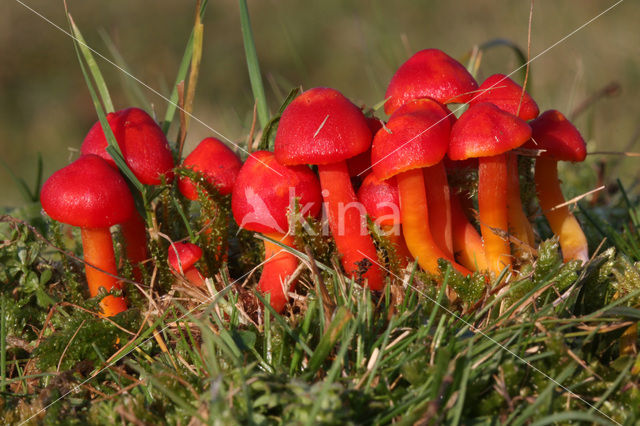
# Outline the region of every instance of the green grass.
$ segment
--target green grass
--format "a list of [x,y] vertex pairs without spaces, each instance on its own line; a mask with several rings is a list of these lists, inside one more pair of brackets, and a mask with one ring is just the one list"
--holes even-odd
[[[638,199],[623,188],[591,206],[580,202],[580,217],[595,253],[586,265],[562,261],[556,239],[542,240],[536,260],[523,265],[505,288],[495,282],[479,286],[477,278],[461,278],[442,262],[444,282],[440,285],[414,266],[389,274],[386,290],[376,295],[341,275],[331,240],[296,234],[299,251],[285,247],[309,266],[302,271],[294,303],[280,316],[253,290],[261,257],[259,239],[215,219],[229,214],[229,202],[212,188],[205,188],[197,202],[186,201],[171,183],[152,188],[137,182],[120,156],[114,137],[108,133],[112,155],[135,189],[149,226],[173,240],[185,238],[201,243],[197,232],[206,221],[214,223],[213,234],[230,240],[231,254],[227,263],[199,265],[211,279],[209,288],[198,290],[178,282],[167,268],[167,242],[163,237],[150,240],[151,261],[140,283],[133,282],[130,267],[122,270],[131,309],[108,320],[95,314],[100,297],[85,299],[79,234],[41,216],[38,201],[41,171],[33,189],[16,176],[16,186],[26,194],[24,207],[0,210],[0,394],[0,420],[5,423],[84,424],[144,423],[149,424],[416,424],[634,424],[640,421],[640,361],[637,334],[625,345],[623,333],[640,319],[640,247]],[[274,117],[269,115],[245,2],[240,0],[241,22],[258,118],[264,130],[260,144],[270,148],[280,112],[297,92],[282,96],[282,106]],[[80,45],[76,54],[98,116],[104,127],[105,113],[113,108],[105,77],[89,51]],[[187,80],[195,97],[199,43],[198,26],[207,5],[204,1],[180,63],[176,83]],[[178,134],[184,123],[170,104],[162,122],[163,131]],[[392,258],[380,240],[381,258],[391,265]],[[445,294],[452,287],[461,297],[453,304]],[[182,145],[175,139],[172,148],[179,159]],[[215,201],[219,215],[209,218]],[[177,104],[179,96],[175,90],[169,98]],[[540,234],[549,233],[540,219]],[[216,253],[214,247],[204,247],[206,254]]]

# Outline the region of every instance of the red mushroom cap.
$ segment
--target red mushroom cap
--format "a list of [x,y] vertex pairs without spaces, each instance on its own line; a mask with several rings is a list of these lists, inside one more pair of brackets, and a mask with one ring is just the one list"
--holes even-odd
[[418,52],[401,65],[392,78],[386,92],[385,113],[391,114],[402,105],[414,99],[430,97],[444,104],[451,103],[466,103],[475,95],[474,91],[478,88],[476,81],[463,65],[443,52],[437,49],[426,49]]
[[123,177],[105,161],[100,157],[93,155],[86,155],[81,157],[74,162],[52,174],[42,187],[41,196],[41,203],[43,208],[52,219],[75,226],[85,228],[105,228],[124,222],[131,217],[135,210],[133,197]]
[[443,107],[435,101],[426,98],[416,100],[403,106],[392,115],[386,127],[389,131],[382,129],[376,133],[372,146],[372,166],[377,178],[383,180],[405,171],[417,168],[427,167],[439,163],[446,153],[450,134],[450,122]]
[[202,249],[197,245],[187,242],[176,242],[169,246],[168,251],[168,262],[171,268],[177,271],[181,270],[184,272],[191,268],[195,263],[199,261],[203,253]]
[[256,232],[267,233],[275,232],[285,234],[289,230],[288,215],[292,201],[291,197],[298,198],[300,211],[306,216],[317,216],[321,207],[322,200],[320,184],[314,173],[306,166],[284,166],[277,162],[273,153],[265,151],[257,151],[250,155],[238,173],[232,194],[232,211],[235,219],[241,228]]
[[531,136],[531,127],[523,120],[505,111],[490,103],[485,103],[474,104],[461,116],[451,130],[451,139],[448,154],[450,159],[456,161],[463,160],[474,157],[483,157],[499,155],[523,145]]
[[279,163],[286,165],[315,164],[328,164],[340,162],[364,152],[370,147],[372,136],[362,111],[336,90],[329,88],[314,88],[304,92],[291,102],[282,114],[276,135],[274,153]]
[[525,91],[522,97],[523,88],[504,74],[494,74],[486,79],[480,86],[478,90],[479,93],[470,100],[471,105],[484,102],[488,102],[493,104],[503,110],[519,117],[524,120],[530,120],[538,116],[539,109],[536,103],[530,95]]
[[[158,124],[144,111],[138,108],[129,108],[108,114],[106,118],[112,130],[128,166],[141,183],[149,185],[156,185],[161,183],[160,175],[164,174],[169,182],[173,177],[172,170],[174,166],[173,157],[166,138]],[[107,141],[99,121],[94,124],[85,138],[81,148],[81,153],[99,155],[115,168],[115,163],[111,157],[106,151]]]
[[[201,141],[198,145],[183,161],[182,166],[201,173],[206,177],[208,183],[216,187],[221,195],[227,195],[231,193],[238,173],[242,165],[240,160],[237,155],[222,142],[216,138],[210,137]],[[183,195],[189,199],[194,200],[198,198],[198,195],[195,183],[187,177],[181,177],[178,182],[178,188]]]
[[530,122],[532,130],[532,139],[523,146],[530,149],[541,149],[545,151],[540,154],[542,156],[555,158],[562,161],[570,161],[574,162],[583,161],[586,157],[586,144],[580,133],[573,125],[563,114],[556,110],[548,110],[542,114],[536,119]]
[[399,194],[395,177],[384,181],[378,180],[373,172],[366,176],[358,192],[358,198],[365,208],[369,216],[373,219],[384,218],[379,224],[392,226],[401,223],[399,203]]

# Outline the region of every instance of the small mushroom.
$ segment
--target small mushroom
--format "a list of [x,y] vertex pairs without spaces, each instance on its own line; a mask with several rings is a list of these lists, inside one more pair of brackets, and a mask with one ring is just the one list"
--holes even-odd
[[[146,185],[160,185],[162,175],[168,181],[173,180],[173,157],[166,137],[156,122],[144,111],[138,108],[128,108],[107,114],[106,118],[113,133],[126,163],[140,182]],[[142,278],[138,265],[148,258],[146,225],[142,217],[136,212],[128,222],[122,224],[121,228],[125,243],[125,250],[128,260],[134,267],[134,276],[138,279]],[[115,168],[115,163],[106,150],[108,143],[99,120],[92,127],[85,138],[81,147],[81,154],[94,154],[100,156]]]
[[531,129],[525,121],[489,103],[485,102],[471,106],[457,121],[452,129],[448,155],[451,160],[456,161],[479,157],[478,178],[478,197],[479,217],[489,270],[498,275],[505,266],[511,266],[511,255],[508,237],[507,184],[508,177],[506,152],[523,145],[531,137]]
[[168,262],[173,271],[178,274],[182,275],[188,282],[197,287],[201,287],[205,286],[205,279],[195,265],[202,258],[202,249],[197,245],[187,242],[177,242],[170,245],[168,249]]
[[[302,217],[314,217],[318,215],[322,201],[318,179],[307,166],[284,166],[277,162],[272,152],[256,151],[250,155],[238,173],[232,196],[232,209],[233,215],[240,228],[263,234],[271,239],[291,247],[295,247],[294,241],[289,224],[289,214],[297,198]],[[264,295],[269,294],[271,306],[278,312],[282,312],[288,299],[288,294],[295,286],[295,281],[291,281],[288,288],[283,287],[297,268],[299,263],[296,257],[273,242],[264,239],[265,259],[257,289]]]
[[436,210],[438,206],[428,206],[428,200],[426,196],[423,168],[432,166],[442,167],[441,162],[447,150],[450,133],[450,122],[444,109],[438,102],[427,98],[417,100],[400,108],[390,118],[387,124],[388,132],[382,128],[374,137],[372,148],[372,157],[373,171],[378,179],[385,180],[395,176],[398,184],[402,225],[407,246],[412,255],[423,269],[434,274],[439,274],[438,259],[443,258],[451,262],[454,268],[466,275],[470,273],[468,269],[456,263],[452,255],[447,255],[434,239],[429,225],[430,209]]
[[[539,114],[539,108],[534,100],[523,88],[508,77],[502,74],[494,74],[486,79],[479,87],[479,94],[470,101],[471,105],[483,102],[488,102],[507,112],[517,116],[526,121],[536,118]],[[509,232],[522,242],[532,247],[535,243],[535,238],[532,226],[523,209],[521,196],[517,153],[507,153],[507,162],[508,177],[507,186],[507,203]]]
[[586,145],[580,133],[562,113],[556,110],[548,110],[530,123],[532,130],[532,140],[525,145],[526,148],[543,150],[535,162],[535,178],[536,190],[540,205],[554,233],[559,236],[559,241],[565,261],[577,259],[586,262],[589,258],[587,240],[577,220],[571,213],[568,206],[564,205],[565,199],[561,190],[557,170],[557,161],[584,161],[586,154]]
[[[122,288],[116,277],[118,273],[116,265],[111,233],[109,227],[127,221],[135,211],[133,198],[123,177],[101,158],[94,155],[84,155],[74,162],[54,173],[43,185],[41,195],[42,208],[53,219],[74,226],[80,227],[81,231],[87,281],[91,297],[98,296],[101,287],[107,291]],[[100,305],[105,316],[112,316],[125,310],[127,306],[124,298],[108,295],[101,300]]]
[[[236,154],[221,141],[213,137],[209,137],[202,140],[190,154],[183,160],[182,167],[191,169],[202,174],[210,185],[216,188],[221,196],[226,196],[231,194],[239,171],[242,166],[242,163]],[[190,200],[198,200],[198,183],[193,181],[187,177],[180,177],[178,181],[178,188],[183,195]],[[218,262],[226,258],[226,253],[227,249],[223,241],[218,241],[214,244],[218,251],[216,255]],[[206,233],[211,235],[211,229],[207,227]]]
[[371,289],[379,291],[384,287],[383,273],[377,262],[377,253],[372,239],[368,232],[366,218],[351,183],[346,160],[366,151],[370,147],[372,136],[362,111],[339,92],[330,88],[314,88],[304,92],[291,102],[282,114],[276,136],[274,153],[279,163],[287,165],[297,165],[310,164],[317,165],[323,196],[327,211],[329,226],[338,251],[341,256],[341,262],[347,276],[361,278]]

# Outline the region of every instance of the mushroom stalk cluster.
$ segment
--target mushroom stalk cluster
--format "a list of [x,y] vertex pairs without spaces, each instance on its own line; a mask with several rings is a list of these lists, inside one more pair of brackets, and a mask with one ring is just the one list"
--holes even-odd
[[[290,102],[279,118],[273,152],[257,151],[244,160],[217,138],[207,137],[182,161],[177,172],[167,138],[148,113],[133,107],[107,114],[106,121],[130,170],[144,186],[166,185],[184,206],[199,199],[203,205],[193,204],[187,213],[199,218],[204,230],[191,234],[193,241],[173,243],[167,248],[167,261],[174,275],[204,291],[206,279],[228,260],[227,232],[211,233],[212,223],[230,225],[233,218],[240,229],[264,235],[264,259],[256,286],[277,312],[284,312],[302,268],[296,254],[308,247],[296,247],[305,237],[293,234],[299,229],[309,229],[292,221],[315,219],[327,224],[345,278],[370,290],[381,292],[392,278],[384,270],[385,259],[393,257],[402,269],[414,262],[437,281],[441,279],[441,259],[447,260],[460,275],[479,273],[495,277],[518,268],[526,246],[534,247],[537,237],[522,205],[518,167],[519,147],[540,152],[535,164],[535,186],[541,209],[558,238],[565,260],[588,261],[587,239],[563,198],[557,172],[557,161],[583,161],[586,155],[585,144],[577,129],[559,111],[549,110],[540,115],[537,104],[523,88],[503,74],[494,74],[479,85],[463,65],[438,49],[425,49],[410,57],[393,75],[385,95],[386,124],[333,88],[319,87],[306,90]],[[134,205],[134,196],[106,149],[105,129],[98,121],[90,130],[81,147],[82,157],[51,176],[42,189],[42,206],[51,218],[81,228],[88,288],[91,296],[114,291],[99,302],[104,316],[116,315],[127,307],[116,262],[110,228],[119,224],[124,240],[124,255],[133,268],[133,279],[141,281],[149,258],[147,224]],[[472,168],[477,175],[477,199],[471,200],[469,188],[455,187],[451,178],[465,168]],[[370,232],[371,221],[389,243],[378,247]],[[469,105],[458,119],[450,110],[452,103]],[[209,218],[227,214],[229,204],[233,213],[214,221]],[[185,235],[170,235],[169,240],[182,241]],[[148,216],[155,205],[145,205]]]

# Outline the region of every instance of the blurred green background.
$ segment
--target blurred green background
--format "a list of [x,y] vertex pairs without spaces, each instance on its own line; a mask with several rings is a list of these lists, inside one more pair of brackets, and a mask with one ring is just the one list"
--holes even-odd
[[[387,84],[395,69],[417,50],[434,46],[461,60],[474,46],[495,38],[509,39],[526,49],[530,1],[346,1],[307,2],[288,0],[248,1],[270,108],[273,112],[292,87],[330,86],[340,90],[357,103],[372,105],[381,101]],[[0,11],[0,158],[18,175],[32,184],[38,151],[44,156],[44,178],[77,157],[80,144],[96,117],[69,37],[14,0],[4,0]],[[639,94],[640,80],[640,2],[627,0],[532,62],[529,90],[542,109],[555,108],[569,114],[612,81],[620,85],[621,90],[596,102],[574,121],[588,141],[589,151],[639,151],[637,137],[640,120]],[[168,96],[194,19],[195,1],[155,0],[151,2],[112,0],[107,2],[68,0],[69,9],[90,46],[112,58],[102,32],[113,41],[133,75]],[[210,1],[204,20],[204,49],[194,115],[230,139],[244,144],[252,118],[253,100],[245,64],[237,1]],[[532,57],[542,52],[616,2],[600,0],[535,1],[532,34]],[[596,160],[605,160],[609,177],[621,177],[626,186],[634,185],[638,177],[637,157],[596,156],[580,175],[594,184]],[[507,47],[485,51],[477,80],[496,72],[509,73],[519,65],[515,56]],[[117,109],[136,104],[124,75],[106,62],[99,60]],[[24,4],[66,29],[63,1],[24,0]],[[0,168],[0,206],[17,206],[24,202],[6,169]],[[185,153],[212,131],[192,121]],[[166,101],[140,86],[158,116],[164,116]]]

